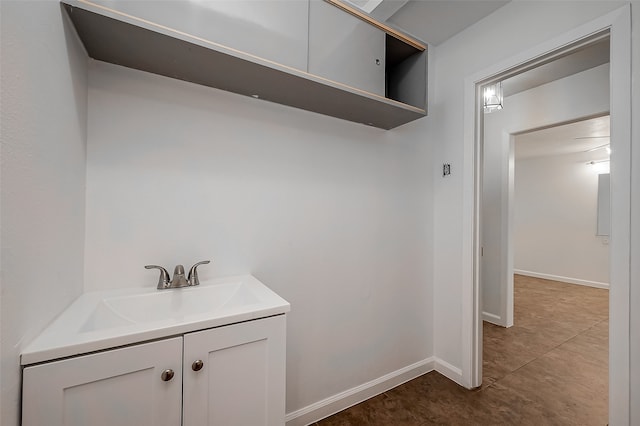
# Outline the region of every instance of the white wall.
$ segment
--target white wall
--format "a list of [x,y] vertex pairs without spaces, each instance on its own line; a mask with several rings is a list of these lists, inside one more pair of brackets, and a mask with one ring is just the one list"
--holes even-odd
[[509,3],[484,19],[432,50],[436,83],[431,91],[433,102],[430,112],[431,126],[428,138],[436,144],[433,158],[434,172],[437,176],[441,163],[452,163],[452,177],[434,180],[434,224],[434,245],[437,249],[434,258],[434,319],[435,323],[434,338],[435,355],[452,366],[450,376],[460,381],[462,364],[461,351],[463,342],[462,329],[462,299],[463,269],[461,263],[463,252],[463,192],[464,130],[464,78],[572,29],[618,7],[624,3],[603,1],[575,2],[539,2],[515,1]]
[[[621,2],[513,2],[432,51],[430,117],[385,134],[353,124],[273,105],[255,105],[249,100],[176,82],[158,84],[147,75],[141,88],[131,87],[132,71],[124,79],[114,70],[101,71],[125,84],[137,106],[149,99],[147,117],[168,105],[166,90],[177,95],[179,116],[203,129],[212,114],[217,123],[234,116],[230,123],[243,125],[236,148],[245,160],[232,162],[223,174],[241,179],[254,189],[263,184],[272,199],[280,187],[276,169],[267,174],[271,179],[250,181],[230,166],[259,163],[255,157],[274,155],[266,149],[252,150],[267,134],[269,146],[276,144],[275,154],[287,154],[292,149],[300,164],[283,164],[287,176],[305,176],[306,168],[319,175],[321,162],[340,176],[353,177],[338,199],[344,202],[346,192],[360,184],[361,190],[352,192],[367,205],[372,205],[378,186],[364,184],[373,180],[372,164],[377,163],[385,171],[410,165],[397,180],[381,178],[379,184],[394,183],[382,191],[381,201],[419,199],[412,207],[431,229],[421,229],[415,245],[421,248],[402,262],[392,255],[395,244],[388,247],[393,262],[371,253],[368,245],[339,246],[339,253],[364,251],[362,257],[390,265],[394,280],[377,276],[379,262],[362,269],[365,259],[338,259],[327,241],[318,246],[312,231],[295,222],[283,224],[287,230],[274,247],[290,242],[293,261],[268,262],[268,241],[253,253],[243,243],[254,230],[226,232],[220,225],[221,241],[239,241],[228,251],[222,248],[178,244],[186,259],[174,259],[173,248],[141,250],[155,261],[170,264],[200,255],[212,256],[216,262],[207,273],[218,275],[249,270],[293,302],[289,336],[289,410],[368,380],[409,361],[413,354],[432,354],[430,315],[434,315],[434,353],[455,368],[460,368],[461,326],[462,164],[463,78],[617,7]],[[0,1],[2,25],[1,129],[2,149],[2,279],[2,366],[0,370],[2,393],[2,424],[17,425],[19,386],[17,354],[26,342],[81,290],[83,207],[81,189],[83,184],[83,65],[62,35],[60,4]],[[640,223],[640,168],[633,167],[631,337],[640,335]],[[324,229],[350,230],[354,225],[358,239],[371,227],[370,209],[346,203],[347,216],[337,207],[331,208]],[[164,195],[164,204],[138,215],[137,225],[182,195],[185,150],[177,149],[179,135],[166,134],[153,148],[180,155],[181,165],[175,186],[153,190]],[[282,197],[295,192],[304,201],[294,212],[307,212],[313,217],[318,204],[325,208],[332,192],[318,181],[310,194],[290,183],[283,188]],[[631,339],[631,424],[640,423],[640,369],[634,360],[640,359],[639,339]],[[640,69],[640,2],[632,1],[634,78]],[[127,254],[126,234],[139,231],[137,226],[121,226],[115,220],[113,234],[104,241],[110,255],[119,244]],[[140,278],[130,274],[138,263],[127,260],[122,274],[118,273],[122,256],[118,256],[102,271],[114,279],[107,285],[121,286],[122,277]],[[382,341],[404,333],[411,355],[372,349],[393,347],[395,341]],[[411,328],[395,327],[376,334],[369,322],[395,317],[391,324],[412,323]],[[380,202],[383,211],[374,210],[374,217],[407,215],[408,224],[417,220],[410,207],[402,214]],[[142,164],[141,153],[132,161],[126,154],[110,162],[130,171]],[[640,85],[633,84],[634,123],[640,123]],[[442,162],[452,162],[453,176],[440,180],[439,173]],[[395,297],[402,309],[385,310],[383,299]],[[251,204],[238,195],[233,212],[249,215],[239,208]],[[360,325],[364,335],[356,346],[349,335]],[[205,171],[198,153],[196,171],[206,177],[215,171]],[[319,279],[312,266],[318,258],[316,250],[322,252]],[[382,247],[383,231],[367,241]],[[340,377],[344,359],[356,366]],[[432,196],[436,203],[433,214],[423,206]],[[434,167],[413,164],[424,158],[432,158]],[[640,149],[633,149],[633,164],[640,164]],[[118,89],[109,96],[127,98],[126,90]],[[87,288],[105,286],[104,280],[86,283]],[[404,158],[392,155],[388,163],[382,160],[387,149]],[[346,141],[346,161],[336,139]],[[130,142],[138,142],[137,135],[117,135]],[[329,295],[338,293],[343,298],[328,304]],[[634,147],[639,143],[637,126],[633,128]],[[336,369],[338,373],[324,377],[320,373]],[[316,379],[318,385],[313,392],[308,381]],[[268,224],[280,225],[274,213]],[[347,316],[350,304],[356,306],[354,314]],[[235,197],[229,193],[220,199],[225,202]],[[416,284],[418,276],[426,276],[424,283]],[[409,233],[402,226],[398,238]],[[412,270],[411,277],[402,276],[405,270]],[[122,197],[132,199],[129,188]],[[145,208],[153,202],[141,198]],[[149,228],[138,236],[151,236]],[[160,91],[157,104],[150,100]],[[105,143],[125,144],[120,139]],[[337,357],[339,345],[344,357]],[[89,219],[99,219],[94,211]],[[96,251],[101,242],[91,244]],[[149,118],[142,121],[161,124]]]
[[19,353],[24,346],[82,291],[83,264],[86,115],[87,92],[85,56],[81,46],[68,26],[63,25],[63,15],[58,1],[4,1],[0,2],[1,28],[1,81],[0,85],[1,193],[1,355],[0,380],[2,397],[0,423],[7,426],[17,425],[19,416],[20,380]]
[[[510,150],[512,134],[592,116],[606,114],[609,110],[609,65],[605,64],[562,79],[507,97],[504,101],[504,109],[484,115],[484,146],[482,227],[484,255],[482,259],[482,297],[485,319],[503,326],[511,326],[513,321],[512,290],[513,248],[509,247],[510,242],[506,224],[509,213],[509,188],[513,178],[510,174]],[[528,253],[540,246],[524,249]],[[515,268],[527,270],[522,263]],[[603,276],[601,270],[597,276]],[[560,271],[565,269],[551,268]],[[605,279],[599,282],[609,282]]]
[[290,302],[293,309],[288,317],[287,356],[287,412],[294,411],[432,356],[431,201],[430,143],[423,137],[426,118],[390,132],[124,68],[91,61],[89,75],[89,102],[85,290],[132,286],[156,286],[158,273],[142,267],[153,262],[171,268],[178,263],[189,265],[198,260],[212,259],[213,263],[200,269],[200,279],[250,272]]
[[[603,155],[597,152],[527,158],[515,162],[515,187],[513,237],[514,269],[568,282],[607,286],[609,282],[609,259],[608,238],[596,237],[598,182],[598,173],[586,162],[602,159]],[[518,140],[516,136],[516,154]]]
[[632,185],[631,216],[632,220],[631,231],[631,287],[630,302],[631,306],[630,313],[630,336],[637,336],[630,340],[630,357],[631,361],[630,374],[631,424],[640,424],[640,363],[636,360],[640,360],[640,339],[636,337],[640,335],[640,191],[640,74],[640,1],[634,0],[632,4],[632,68],[633,72],[632,97]]

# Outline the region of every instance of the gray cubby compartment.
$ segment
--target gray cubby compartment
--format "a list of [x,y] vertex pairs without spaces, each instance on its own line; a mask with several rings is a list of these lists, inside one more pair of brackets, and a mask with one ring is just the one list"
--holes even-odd
[[427,51],[418,49],[386,33],[385,50],[385,93],[386,97],[402,103],[426,110],[427,100]]
[[407,54],[408,50],[397,47],[400,42],[387,35],[387,57],[395,58],[386,75],[386,98],[242,52],[199,38],[88,3],[71,0],[61,2],[91,58],[168,77],[228,91],[384,129],[391,129],[426,116],[426,52]]

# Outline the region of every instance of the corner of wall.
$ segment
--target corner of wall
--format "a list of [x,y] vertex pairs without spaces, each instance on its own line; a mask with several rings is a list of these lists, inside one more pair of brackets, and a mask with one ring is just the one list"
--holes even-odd
[[287,414],[286,421],[286,426],[304,426],[323,419],[373,397],[422,375],[432,371],[436,365],[436,361],[434,357],[430,357],[423,360],[385,375],[379,378],[360,385]]
[[1,96],[1,210],[2,238],[0,242],[2,279],[1,320],[1,424],[9,426],[18,426],[20,417],[20,351],[57,315],[83,291],[83,279],[87,88],[86,56],[75,34],[64,21],[59,1],[30,2],[4,1],[0,3],[2,53]]

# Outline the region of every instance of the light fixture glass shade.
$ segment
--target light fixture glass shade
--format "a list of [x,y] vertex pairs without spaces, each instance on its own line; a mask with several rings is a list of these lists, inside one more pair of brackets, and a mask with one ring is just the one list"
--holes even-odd
[[483,104],[485,113],[490,113],[494,111],[499,110],[503,108],[503,97],[502,86],[501,81],[497,83],[492,85],[488,85],[483,88]]

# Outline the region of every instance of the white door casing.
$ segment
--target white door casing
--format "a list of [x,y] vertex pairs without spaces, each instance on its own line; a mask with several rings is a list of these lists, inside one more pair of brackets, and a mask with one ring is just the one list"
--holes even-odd
[[480,85],[516,74],[523,64],[529,64],[563,50],[572,44],[608,30],[610,34],[611,112],[611,180],[612,184],[611,203],[611,260],[610,285],[609,416],[610,424],[629,424],[629,322],[630,256],[631,146],[631,44],[630,7],[627,5],[564,34],[467,77],[465,83],[463,186],[463,229],[462,340],[462,384],[469,388],[478,387],[482,382],[482,324],[480,304],[480,255],[479,214],[481,205],[480,150],[481,130],[478,124],[478,114],[481,108]]

